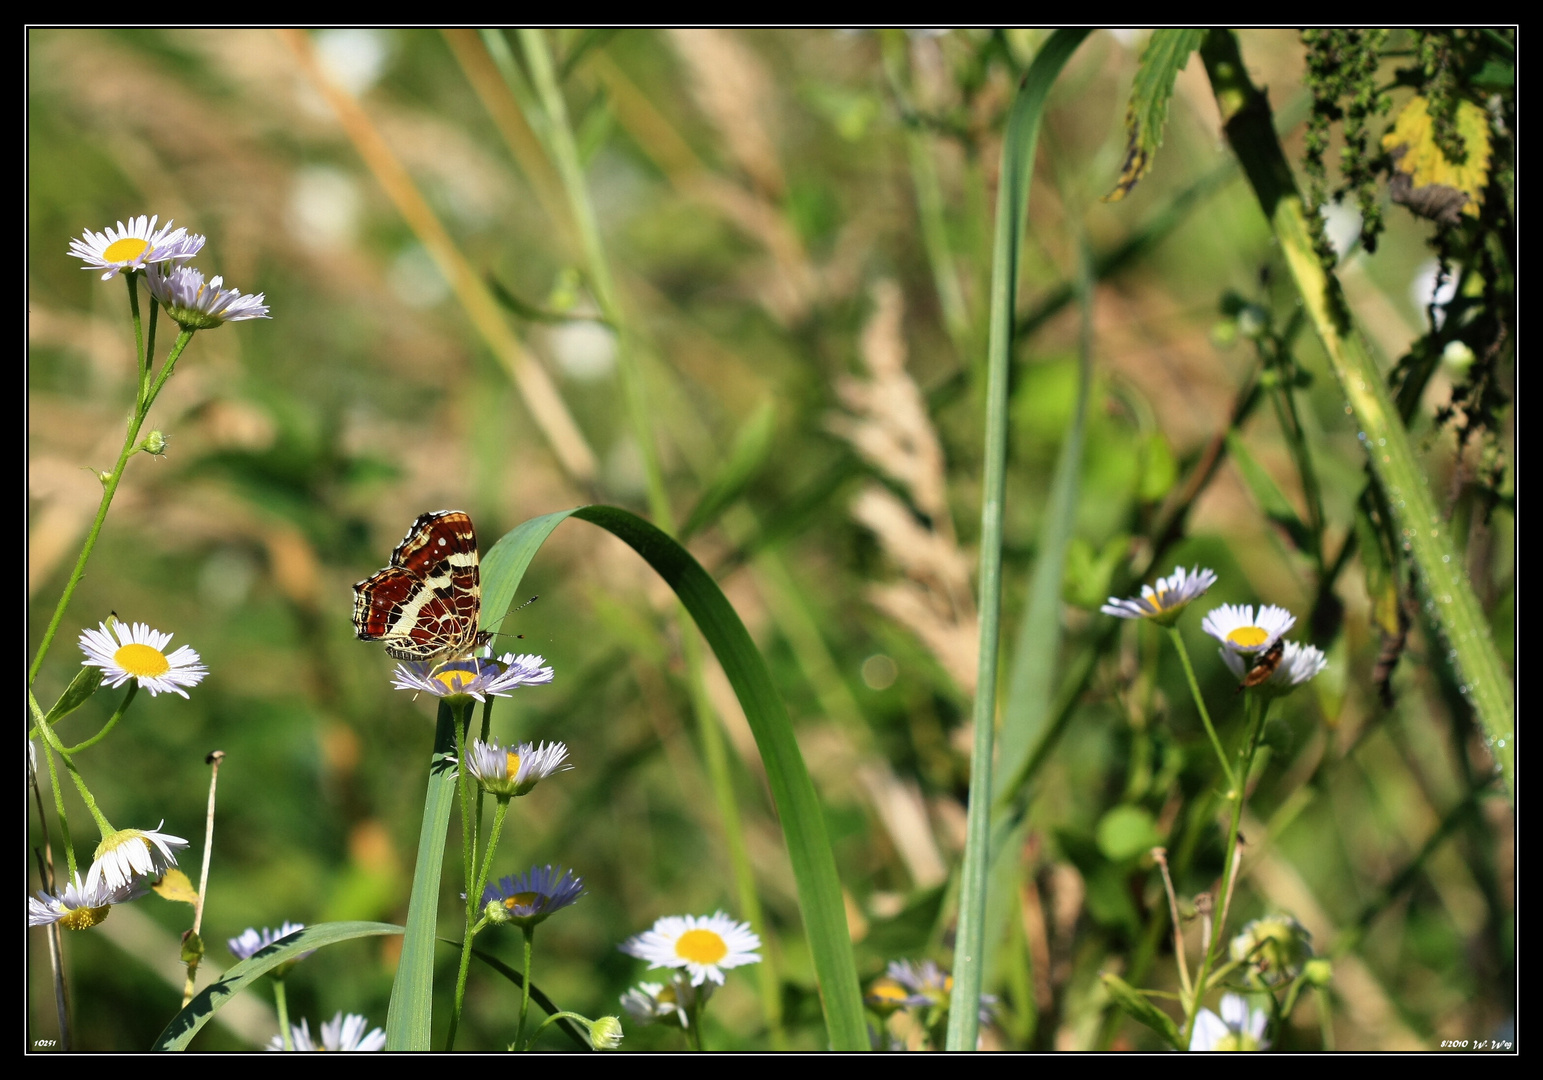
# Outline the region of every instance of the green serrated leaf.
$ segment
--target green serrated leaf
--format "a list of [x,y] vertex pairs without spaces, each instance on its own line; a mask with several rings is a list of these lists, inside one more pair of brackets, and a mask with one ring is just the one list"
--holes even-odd
[[1257,462],[1237,431],[1229,431],[1226,437],[1228,451],[1238,468],[1245,482],[1269,520],[1282,527],[1299,551],[1311,551],[1311,539],[1309,531],[1283,492],[1264,468]]
[[1169,105],[1178,73],[1185,67],[1190,56],[1201,44],[1206,31],[1199,29],[1169,29],[1155,29],[1142,54],[1133,83],[1126,119],[1128,141],[1126,155],[1117,184],[1104,201],[1112,202],[1121,200],[1146,173],[1157,150],[1161,145]]
[[44,718],[44,723],[52,725],[87,702],[100,686],[102,679],[102,669],[94,666],[83,666]]
[[1154,1005],[1147,998],[1114,974],[1104,974],[1101,978],[1113,1002],[1132,1018],[1158,1033],[1175,1049],[1184,1049],[1178,1027],[1172,1019]]

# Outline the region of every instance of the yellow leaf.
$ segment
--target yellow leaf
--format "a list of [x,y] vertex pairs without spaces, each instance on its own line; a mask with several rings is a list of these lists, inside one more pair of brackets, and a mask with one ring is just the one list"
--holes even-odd
[[186,874],[177,869],[169,869],[153,890],[167,900],[196,904],[198,895]]
[[1482,108],[1467,101],[1459,102],[1455,124],[1466,145],[1466,160],[1460,164],[1450,161],[1436,143],[1426,98],[1412,97],[1381,144],[1392,155],[1395,170],[1390,185],[1391,198],[1421,216],[1455,225],[1461,212],[1477,218],[1487,180],[1491,154],[1489,118]]

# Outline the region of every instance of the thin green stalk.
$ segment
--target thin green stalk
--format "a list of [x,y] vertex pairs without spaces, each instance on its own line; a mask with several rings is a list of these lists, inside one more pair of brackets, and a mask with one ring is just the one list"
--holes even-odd
[[[126,438],[116,464],[103,483],[104,489],[95,518],[28,671],[28,687],[32,685],[55,636],[69,602],[83,577],[86,566],[105,521],[109,507],[123,476],[127,462],[140,448],[138,435],[149,410],[194,331],[183,330],[157,378],[129,420]],[[131,285],[131,298],[135,295]]]
[[283,1050],[291,1053],[294,1049],[287,1011],[287,994],[283,978],[273,978],[275,1004],[283,1042]]
[[1267,707],[1261,704],[1264,695],[1256,691],[1249,691],[1248,696],[1249,720],[1245,737],[1239,751],[1241,762],[1238,780],[1231,793],[1232,807],[1222,878],[1223,894],[1217,908],[1217,917],[1209,946],[1205,951],[1193,988],[1193,996],[1186,1001],[1186,1018],[1182,1036],[1187,1046],[1220,950],[1226,949],[1226,926],[1240,854],[1239,847],[1241,818],[1246,794],[1244,790],[1253,764]]
[[1181,633],[1175,625],[1166,628],[1181,659],[1192,695],[1228,784],[1229,793],[1237,791],[1238,781],[1232,771],[1201,694]]
[[[473,940],[485,922],[477,905],[480,904],[509,805],[510,798],[499,798],[495,810],[495,817],[474,883],[467,891],[467,921],[463,938],[452,1010],[447,1037],[446,1050],[452,1050],[463,1007]],[[479,784],[478,797],[480,802],[482,790]]]
[[1466,573],[1465,562],[1451,540],[1409,436],[1369,350],[1353,323],[1336,277],[1325,270],[1316,253],[1300,194],[1271,123],[1268,99],[1250,81],[1233,33],[1214,29],[1207,34],[1201,52],[1229,140],[1245,170],[1356,421],[1361,441],[1395,520],[1400,545],[1417,572],[1429,602],[1428,610],[1458,673],[1462,692],[1476,712],[1513,801],[1515,789],[1514,754],[1515,728],[1513,686],[1491,638],[1486,618]]
[[116,725],[125,714],[137,693],[139,685],[137,680],[130,682],[124,697],[116,709],[98,733],[74,746],[61,749],[61,753],[68,755],[76,754],[100,742]]
[[524,1032],[526,1027],[532,980],[532,967],[534,926],[522,925],[523,944],[522,985],[521,1004],[515,1041],[515,1045],[523,1050],[528,1049],[524,1044]]
[[993,258],[980,547],[979,602],[979,651],[965,853],[960,875],[959,919],[955,949],[954,984],[948,1022],[947,1049],[974,1051],[978,1033],[990,848],[990,815],[1001,601],[1002,532],[1005,496],[1008,384],[1019,253],[1041,114],[1050,88],[1068,58],[1089,30],[1056,30],[1036,56],[1015,97],[1004,137]]
[[[62,842],[67,860],[67,883],[73,883],[78,873],[73,842],[58,775],[54,760],[53,748],[45,740],[44,756],[50,778],[50,787],[53,797],[56,815],[60,824]],[[56,890],[59,883],[55,882]]]
[[[544,134],[565,191],[584,254],[589,280],[603,315],[617,333],[617,370],[631,429],[642,460],[650,514],[662,529],[673,534],[676,526],[667,491],[635,341],[622,313],[565,104],[545,38],[539,30],[524,28],[517,33],[545,119]],[[676,611],[689,694],[702,742],[704,758],[727,843],[741,912],[762,937],[768,935],[744,839],[720,724],[706,689],[701,648],[684,612],[678,606]],[[768,949],[757,971],[763,1007],[774,1044],[782,1042],[779,980]]]

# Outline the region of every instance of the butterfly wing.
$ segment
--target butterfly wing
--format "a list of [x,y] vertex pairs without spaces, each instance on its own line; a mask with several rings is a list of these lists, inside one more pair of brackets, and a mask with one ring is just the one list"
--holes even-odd
[[480,614],[480,572],[475,530],[469,516],[462,511],[440,511],[420,515],[391,555],[390,565],[355,586],[354,623],[359,639],[384,641],[388,655],[396,659],[426,661],[464,656],[487,639],[476,630]]

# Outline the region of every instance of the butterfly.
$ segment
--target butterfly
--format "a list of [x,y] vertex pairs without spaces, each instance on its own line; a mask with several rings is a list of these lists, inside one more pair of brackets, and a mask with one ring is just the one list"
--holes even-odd
[[391,554],[389,565],[355,585],[354,624],[358,639],[384,641],[388,655],[396,659],[433,663],[461,659],[486,645],[493,634],[478,630],[481,605],[479,558],[475,530],[469,515],[462,511],[441,510],[420,515]]

